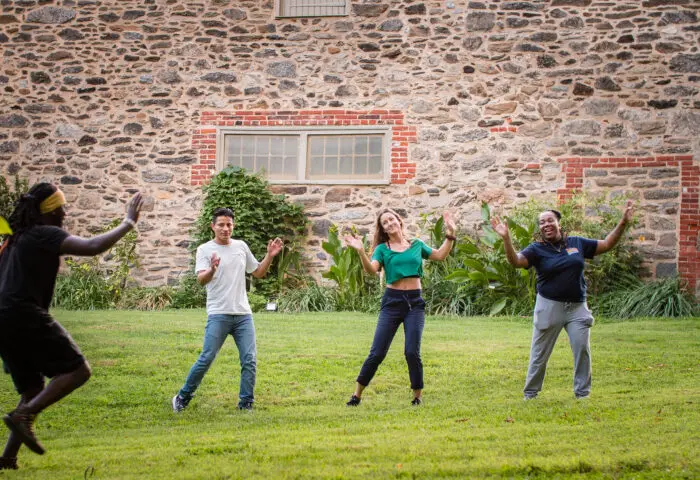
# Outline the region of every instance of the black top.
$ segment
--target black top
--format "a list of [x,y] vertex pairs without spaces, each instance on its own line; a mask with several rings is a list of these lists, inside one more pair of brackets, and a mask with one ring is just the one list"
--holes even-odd
[[33,305],[48,310],[52,300],[60,258],[60,245],[70,234],[56,226],[38,225],[27,230],[18,237],[12,239],[12,243],[0,254],[0,307],[12,307],[18,305]]
[[528,260],[529,266],[535,267],[537,274],[537,292],[547,299],[564,302],[583,302],[586,298],[586,284],[583,273],[585,263],[584,259],[594,258],[598,241],[580,237],[567,237],[566,243],[555,246],[547,242],[538,242],[532,243],[520,252]]

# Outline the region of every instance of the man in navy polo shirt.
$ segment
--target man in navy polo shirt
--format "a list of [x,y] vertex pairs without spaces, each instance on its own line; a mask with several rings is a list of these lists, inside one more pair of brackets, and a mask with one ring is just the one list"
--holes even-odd
[[561,330],[566,328],[574,358],[574,393],[577,398],[588,398],[591,386],[591,361],[589,337],[594,320],[586,302],[586,285],[583,273],[585,260],[608,251],[618,243],[627,224],[631,221],[633,212],[632,202],[628,200],[623,216],[615,228],[602,240],[594,240],[581,237],[568,237],[560,226],[561,214],[555,210],[544,211],[539,216],[539,228],[542,241],[532,243],[519,253],[515,252],[506,223],[495,217],[491,219],[492,228],[503,238],[506,255],[510,265],[522,268],[535,267],[537,275],[537,295],[534,313],[534,325],[529,366],[524,392],[524,399],[534,399],[542,388],[548,360]]

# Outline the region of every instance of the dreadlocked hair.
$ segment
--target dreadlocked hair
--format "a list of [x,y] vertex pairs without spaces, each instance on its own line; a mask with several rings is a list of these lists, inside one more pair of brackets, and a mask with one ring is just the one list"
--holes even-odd
[[41,182],[31,187],[29,191],[20,197],[15,206],[15,208],[8,220],[13,233],[12,237],[16,238],[25,231],[39,223],[41,215],[40,208],[40,203],[57,191],[57,187],[49,183]]

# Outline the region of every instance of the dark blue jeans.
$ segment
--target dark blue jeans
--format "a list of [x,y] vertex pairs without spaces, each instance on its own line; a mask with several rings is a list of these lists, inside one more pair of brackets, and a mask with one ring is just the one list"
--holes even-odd
[[399,326],[403,323],[405,336],[404,354],[408,365],[411,389],[416,390],[423,389],[423,367],[420,355],[420,349],[425,320],[425,303],[421,296],[421,290],[398,290],[387,288],[382,299],[378,322],[370,352],[361,369],[357,382],[365,387],[369,384],[386,355]]

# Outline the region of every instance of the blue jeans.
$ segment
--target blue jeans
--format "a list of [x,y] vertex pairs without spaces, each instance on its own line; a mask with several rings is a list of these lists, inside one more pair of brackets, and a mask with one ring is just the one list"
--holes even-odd
[[256,376],[256,347],[255,330],[252,315],[213,314],[208,316],[205,329],[203,349],[199,357],[193,365],[183,386],[179,393],[182,398],[187,400],[191,399],[206,373],[216,357],[229,333],[233,337],[238,349],[241,368],[241,374],[239,395],[240,403],[254,401],[254,391]]
[[380,312],[374,338],[369,354],[362,367],[356,382],[366,387],[375,374],[379,366],[385,358],[395,334],[402,323],[404,327],[405,339],[404,353],[408,366],[411,389],[416,390],[423,389],[423,367],[420,352],[421,342],[425,319],[425,303],[421,296],[421,290],[410,290],[404,291],[387,288],[382,299]]

